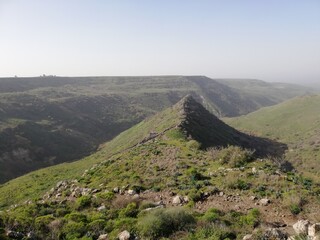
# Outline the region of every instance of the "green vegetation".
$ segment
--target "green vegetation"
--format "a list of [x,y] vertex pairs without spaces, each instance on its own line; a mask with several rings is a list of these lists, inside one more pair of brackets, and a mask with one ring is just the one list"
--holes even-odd
[[[308,178],[298,172],[282,172],[278,161],[283,156],[259,155],[245,147],[258,143],[265,148],[272,149],[272,145],[268,145],[269,141],[243,134],[223,123],[204,109],[190,97],[186,97],[176,105],[157,114],[121,134],[112,141],[103,145],[96,153],[80,161],[67,164],[63,164],[36,171],[0,186],[0,197],[1,209],[5,210],[0,213],[0,228],[13,230],[26,236],[31,231],[38,239],[88,239],[95,240],[102,234],[108,234],[109,239],[116,239],[119,233],[125,230],[142,239],[241,239],[245,234],[262,229],[266,214],[270,214],[269,218],[276,218],[283,213],[308,216],[308,206],[318,209],[314,204],[320,199],[320,185],[316,180]],[[258,204],[263,196],[272,200],[267,205]],[[252,200],[251,195],[259,198]]]
[[276,140],[287,144],[289,148],[284,159],[293,164],[295,168],[302,172],[307,176],[318,179],[320,180],[318,159],[319,159],[320,140],[319,136],[320,110],[320,96],[315,95],[296,98],[275,106],[264,108],[248,115],[236,118],[228,119],[226,121],[233,126],[247,132],[253,132],[258,135],[264,137],[272,138]]
[[[0,78],[0,183],[22,175],[33,170],[79,159],[96,151],[100,144],[113,138],[121,132],[129,128],[149,116],[177,102],[185,95],[192,94],[199,101],[205,104],[207,109],[219,116],[236,116],[244,114],[270,104],[267,100],[262,102],[252,101],[250,94],[240,94],[235,90],[212,79],[200,76],[122,77],[49,77],[34,78]],[[298,89],[284,89],[279,91],[283,93],[289,92],[292,94],[281,94],[287,98],[307,93],[306,89],[302,87]],[[261,91],[259,94],[268,99],[268,95]],[[285,97],[271,102],[276,103],[285,99]],[[265,90],[271,88],[267,84]]]

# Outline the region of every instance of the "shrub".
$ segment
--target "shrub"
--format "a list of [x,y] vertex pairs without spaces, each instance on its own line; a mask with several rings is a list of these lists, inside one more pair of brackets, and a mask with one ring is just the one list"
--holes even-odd
[[293,204],[289,206],[289,208],[292,214],[297,215],[302,211],[302,208],[297,204]]
[[139,218],[137,226],[139,234],[146,239],[157,239],[161,237],[167,237],[175,231],[184,230],[191,225],[195,223],[195,219],[192,215],[181,208],[173,208],[169,209],[158,209],[150,212],[143,216]]
[[196,190],[197,189],[193,189],[189,192],[188,196],[192,202],[193,201],[196,202],[201,200],[202,196],[201,197],[201,192]]
[[253,151],[251,151],[247,149],[243,149],[237,146],[229,146],[229,147],[221,149],[217,156],[219,160],[222,164],[227,164],[231,166],[232,167],[240,167],[245,165],[253,160]]
[[247,215],[241,216],[240,215],[239,224],[242,226],[248,226],[252,228],[256,227],[259,224],[260,220],[260,213],[258,209],[252,209]]
[[188,141],[186,146],[190,149],[192,150],[196,150],[200,149],[201,145],[200,143],[195,140],[192,140]]
[[119,217],[123,218],[128,217],[136,217],[139,211],[138,210],[137,204],[134,202],[130,203],[124,208],[125,209],[120,210],[119,215]]
[[223,213],[219,210],[214,208],[210,209],[202,216],[202,218],[203,220],[207,222],[214,222],[218,220],[219,220],[219,219],[222,214]]
[[76,204],[78,210],[79,208],[79,210],[90,206],[92,201],[91,200],[91,196],[81,196],[81,197],[77,199]]
[[69,222],[65,225],[64,226],[62,230],[65,236],[67,236],[64,238],[69,240],[76,239],[77,239],[83,236],[86,232],[85,224],[82,222],[76,222],[70,221],[72,222]]
[[68,221],[69,220],[76,222],[87,222],[87,218],[86,215],[80,213],[74,212],[71,213],[66,215],[65,217]]
[[110,192],[102,192],[97,194],[97,197],[107,201],[112,201],[110,200],[114,199],[115,195],[113,192],[109,191]]
[[233,189],[246,190],[250,189],[251,185],[251,184],[244,181],[244,180],[239,179],[237,180],[236,181],[229,184],[229,188]]
[[53,220],[54,222],[54,217],[50,215],[45,215],[47,216],[41,216],[36,218],[35,221],[35,227],[37,231],[42,233],[43,234],[47,233],[51,230],[49,230],[49,225]]
[[188,169],[186,173],[187,173],[187,174],[190,178],[193,182],[194,181],[201,180],[202,176],[195,168],[192,167]]
[[218,226],[214,225],[216,224],[210,223],[212,224],[207,224],[198,228],[195,232],[189,235],[188,240],[217,240],[232,239],[236,239],[236,234],[226,227]]

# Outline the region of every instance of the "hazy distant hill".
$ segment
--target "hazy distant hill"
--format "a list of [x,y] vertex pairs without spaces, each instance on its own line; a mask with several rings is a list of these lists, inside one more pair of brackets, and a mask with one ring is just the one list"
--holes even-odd
[[200,76],[156,76],[152,77],[50,77],[24,78],[0,78],[0,183],[35,169],[81,158],[96,149],[100,143],[111,139],[119,133],[152,114],[174,104],[186,94],[191,94],[209,110],[218,116],[236,116],[248,113],[267,105],[273,104],[293,96],[302,95],[308,92],[306,88],[293,88],[289,85],[277,90],[277,94],[282,97],[277,98],[269,92],[274,91],[273,87],[266,83],[260,82],[260,92],[256,93],[256,88],[252,85],[253,93],[248,85],[246,92],[228,86],[206,77]]
[[217,81],[230,87],[238,93],[245,96],[250,97],[251,101],[252,101],[259,106],[270,106],[281,102],[294,97],[312,93],[316,92],[313,88],[309,87],[305,87],[300,85],[287,83],[281,83],[265,82],[260,80],[250,79],[214,79]]

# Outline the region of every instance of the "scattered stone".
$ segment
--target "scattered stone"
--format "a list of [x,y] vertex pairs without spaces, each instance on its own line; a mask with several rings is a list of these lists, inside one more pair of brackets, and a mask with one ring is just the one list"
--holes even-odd
[[182,203],[182,199],[183,200],[180,195],[178,195],[174,197],[172,201],[172,203],[177,205]]
[[257,200],[257,197],[255,196],[250,196],[249,199],[253,201]]
[[189,202],[189,197],[188,196],[184,196],[183,199],[184,202],[187,203]]
[[297,235],[304,234],[308,234],[308,228],[310,224],[311,223],[307,220],[300,220],[294,224],[293,227],[293,228]]
[[97,211],[104,211],[106,209],[105,205],[101,205],[101,206],[97,208]]
[[108,240],[108,234],[103,234],[99,236],[98,239],[99,240]]
[[268,240],[286,240],[288,236],[287,235],[287,234],[278,229],[274,228],[269,228],[269,230],[268,228],[264,234],[263,239]]
[[221,191],[220,193],[219,191],[219,196],[223,196],[224,194],[225,193]]
[[129,240],[130,238],[130,233],[126,230],[122,232],[118,235],[118,239],[121,240]]
[[265,198],[262,199],[258,202],[263,206],[267,206],[271,201],[269,199]]
[[244,240],[250,240],[254,237],[253,236],[252,234],[248,234],[244,236],[243,239]]
[[131,189],[129,189],[128,192],[129,195],[135,195],[136,193],[136,191]]
[[140,195],[139,194],[135,194],[135,196],[134,194],[132,198],[135,199],[139,199],[140,197]]
[[9,231],[6,233],[7,237],[14,239],[23,239],[24,237],[24,235],[20,232],[13,231]]
[[320,223],[315,223],[317,224],[314,224],[308,227],[308,235],[312,238],[316,238],[316,236],[318,240],[320,237]]

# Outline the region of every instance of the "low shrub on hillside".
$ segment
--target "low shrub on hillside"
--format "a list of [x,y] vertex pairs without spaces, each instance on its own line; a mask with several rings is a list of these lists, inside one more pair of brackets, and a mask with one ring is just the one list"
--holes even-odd
[[227,164],[231,167],[241,167],[245,165],[253,160],[253,151],[251,151],[247,149],[242,149],[241,147],[235,146],[229,146],[229,147],[221,149],[216,155],[217,155],[217,159],[223,164]]
[[194,224],[195,220],[193,216],[185,210],[181,208],[173,208],[171,209],[160,209],[152,211],[144,215],[139,218],[137,226],[139,234],[145,239],[158,239],[161,237],[167,237],[171,234],[176,231],[185,230]]

